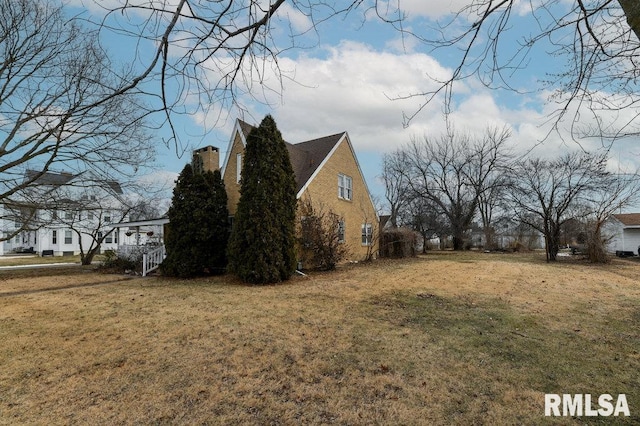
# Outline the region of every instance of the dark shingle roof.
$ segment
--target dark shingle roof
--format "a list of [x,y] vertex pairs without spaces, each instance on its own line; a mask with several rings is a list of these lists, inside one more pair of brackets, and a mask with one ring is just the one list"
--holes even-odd
[[626,226],[635,226],[640,225],[640,213],[631,213],[627,214],[614,214],[613,217],[614,217]]
[[[77,175],[67,172],[60,172],[48,171],[39,176],[38,176],[41,172],[34,170],[27,170],[25,173],[25,181],[33,181],[34,184],[39,185],[53,186],[57,187],[67,185],[74,179],[78,177],[83,177],[79,174]],[[120,195],[124,193],[119,182],[107,180],[97,180],[96,182],[92,181],[92,185],[97,185],[101,186],[103,185],[109,189],[114,193]]]
[[[299,192],[309,180],[323,161],[344,135],[344,132],[320,138],[294,144],[285,142],[296,179],[297,186],[296,191]],[[241,120],[238,120],[241,129],[246,139],[250,132],[255,127]]]
[[64,185],[68,183],[75,177],[72,173],[64,172],[54,172],[48,171],[43,173],[42,175],[38,176],[41,172],[34,170],[27,170],[25,174],[25,181],[32,181],[37,184],[42,185],[59,186]]

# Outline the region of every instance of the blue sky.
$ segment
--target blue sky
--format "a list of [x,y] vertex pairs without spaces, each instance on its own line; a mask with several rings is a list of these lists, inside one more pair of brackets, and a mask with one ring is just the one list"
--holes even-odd
[[[384,191],[379,179],[382,155],[406,144],[413,138],[439,135],[446,129],[441,103],[437,100],[426,107],[413,119],[408,127],[403,127],[403,114],[413,114],[423,102],[423,98],[393,99],[436,87],[430,76],[445,77],[450,74],[460,52],[454,48],[433,51],[410,37],[403,40],[398,32],[374,17],[355,12],[323,23],[307,37],[299,40],[306,48],[287,51],[278,60],[285,77],[281,86],[274,75],[267,75],[267,84],[283,89],[265,96],[268,105],[245,98],[246,113],[232,109],[219,111],[214,104],[208,116],[201,111],[176,118],[175,123],[183,145],[179,147],[159,145],[158,156],[159,169],[153,178],[172,180],[190,158],[190,149],[208,145],[220,147],[224,156],[235,119],[240,116],[246,121],[257,125],[266,113],[273,115],[285,139],[294,143],[344,131],[348,131],[372,194],[382,201]],[[532,155],[549,156],[580,147],[569,141],[567,130],[549,136],[548,116],[556,106],[545,102],[549,93],[541,90],[540,82],[547,73],[563,66],[562,59],[550,56],[541,45],[531,56],[524,69],[515,74],[511,81],[522,93],[488,89],[473,78],[457,84],[452,119],[456,129],[481,134],[487,126],[508,126],[513,134],[511,143],[516,152],[528,152]],[[422,0],[406,0],[401,3],[407,13],[406,28],[421,34],[438,19],[447,19],[449,12],[467,3],[461,0],[430,2]],[[281,9],[279,19],[274,20],[272,32],[282,45],[287,43],[285,36],[290,25],[298,29],[309,27],[311,22],[287,6]],[[633,141],[620,141],[612,154],[611,167],[635,167],[640,152]],[[520,35],[532,34],[536,31],[525,1],[513,17],[513,26]],[[114,54],[126,57],[135,40],[117,39],[104,32],[104,42]],[[73,0],[69,2],[87,17],[99,17],[101,13],[90,0]],[[581,141],[582,147],[593,150],[601,145],[598,140]],[[513,45],[505,45],[503,53],[517,48],[518,37],[512,35]],[[584,113],[585,125],[595,118]],[[120,0],[102,0],[103,6]]]

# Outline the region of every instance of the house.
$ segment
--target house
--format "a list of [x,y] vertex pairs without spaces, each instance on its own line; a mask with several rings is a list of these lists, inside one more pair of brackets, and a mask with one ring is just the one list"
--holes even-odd
[[638,254],[640,247],[640,213],[629,213],[627,214],[613,214],[607,219],[603,227],[603,237],[608,238],[607,247],[607,251],[621,255],[629,255]]
[[[373,202],[347,131],[295,144],[286,143],[287,148],[296,179],[296,195],[298,200],[309,200],[315,205],[327,210],[331,210],[342,218],[338,227],[341,239],[348,248],[351,261],[361,260],[377,252],[378,218]],[[254,126],[237,119],[222,165],[221,172],[228,196],[228,207],[231,217],[235,214],[240,196],[240,184],[242,173],[242,163],[248,136]],[[213,170],[219,167],[219,150],[215,147],[210,146],[196,150],[194,154],[201,156],[205,170]]]
[[111,224],[126,219],[128,211],[125,207],[123,190],[118,182],[99,179],[92,175],[50,171],[44,173],[28,169],[25,174],[26,179],[36,178],[34,186],[24,191],[19,200],[3,203],[1,230],[5,239],[0,245],[2,254],[21,252],[29,252],[59,256],[80,254],[81,247],[86,251],[95,239],[105,235],[101,249],[116,249],[122,236],[117,232],[109,233]]

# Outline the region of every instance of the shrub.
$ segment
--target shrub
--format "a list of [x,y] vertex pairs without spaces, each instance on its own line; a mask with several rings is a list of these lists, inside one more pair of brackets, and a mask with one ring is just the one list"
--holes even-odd
[[305,199],[300,206],[300,232],[299,245],[303,263],[315,269],[324,270],[333,270],[339,262],[345,259],[348,254],[348,248],[345,243],[341,240],[340,227],[343,218],[331,210],[326,211],[322,206],[314,207],[310,199]]
[[142,270],[142,253],[135,256],[120,256],[113,250],[106,250],[104,253],[104,261],[99,267],[100,270],[104,272],[121,273],[130,271],[141,272]]
[[416,249],[415,249],[417,242],[416,234],[411,230],[403,228],[396,228],[384,231],[381,238],[380,251],[382,257],[397,258],[412,257],[416,255]]

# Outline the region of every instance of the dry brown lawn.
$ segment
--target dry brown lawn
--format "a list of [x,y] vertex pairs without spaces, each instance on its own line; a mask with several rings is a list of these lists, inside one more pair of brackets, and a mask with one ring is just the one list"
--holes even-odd
[[[626,394],[633,417],[604,420],[633,423],[640,419],[640,263],[617,260],[603,267],[576,262],[545,263],[539,255],[466,254],[435,254],[416,259],[349,266],[330,273],[318,273],[277,286],[250,287],[227,277],[186,281],[101,275],[78,267],[51,274],[0,271],[0,424],[433,424],[544,424],[544,393]],[[592,424],[597,418],[563,419],[559,423]]]

